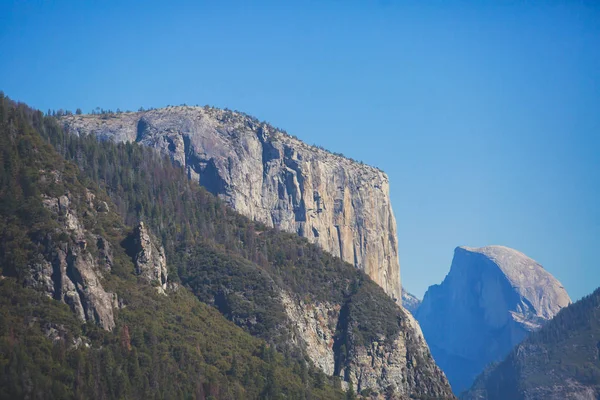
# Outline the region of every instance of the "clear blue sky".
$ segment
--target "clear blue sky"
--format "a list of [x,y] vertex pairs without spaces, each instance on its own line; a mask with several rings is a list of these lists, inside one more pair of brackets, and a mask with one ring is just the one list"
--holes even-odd
[[87,113],[95,107],[128,109],[173,104],[207,104],[241,110],[279,126],[302,139],[383,168],[390,176],[392,200],[398,224],[402,278],[406,288],[421,297],[428,286],[440,282],[448,271],[455,246],[497,244],[513,247],[536,259],[561,281],[575,300],[600,285],[600,8],[597,2],[566,1],[530,2],[449,2],[355,1],[253,1],[165,2],[143,1],[0,1],[0,90],[41,110],[80,107]]

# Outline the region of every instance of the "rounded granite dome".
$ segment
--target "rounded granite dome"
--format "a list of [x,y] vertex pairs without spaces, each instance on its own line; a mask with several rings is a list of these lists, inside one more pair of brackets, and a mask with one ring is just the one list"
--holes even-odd
[[519,251],[505,246],[494,245],[477,248],[463,246],[457,247],[456,252],[463,251],[483,256],[493,263],[502,273],[517,292],[531,304],[537,316],[546,319],[550,319],[562,308],[571,304],[571,300],[561,283],[537,262]]
[[468,389],[477,375],[491,362],[498,361],[505,357],[511,349],[531,332],[537,330],[563,308],[572,303],[563,285],[537,262],[519,251],[503,246],[488,246],[480,248],[456,247],[449,273],[441,284],[431,286],[426,293],[416,315],[436,362],[443,368],[456,394]]

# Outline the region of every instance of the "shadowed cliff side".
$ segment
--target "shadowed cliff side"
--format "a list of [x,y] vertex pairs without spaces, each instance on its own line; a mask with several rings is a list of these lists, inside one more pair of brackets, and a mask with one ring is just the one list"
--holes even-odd
[[455,251],[450,271],[442,283],[429,288],[416,314],[436,362],[446,372],[455,393],[460,393],[471,385],[476,376],[491,362],[499,361],[531,332],[538,329],[571,301],[563,286],[539,264],[522,253],[504,246],[489,246],[480,248],[458,247]]

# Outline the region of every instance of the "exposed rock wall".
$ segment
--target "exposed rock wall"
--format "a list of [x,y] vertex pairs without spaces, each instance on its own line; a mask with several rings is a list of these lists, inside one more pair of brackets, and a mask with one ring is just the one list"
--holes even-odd
[[475,378],[489,363],[501,360],[513,347],[524,339],[530,332],[538,329],[562,308],[570,304],[570,298],[560,283],[538,263],[518,251],[502,246],[490,246],[481,248],[457,247],[450,271],[442,284],[430,286],[416,314],[435,360],[446,373],[456,394],[468,389]]
[[69,132],[95,134],[101,138],[119,141],[136,141],[157,149],[185,167],[189,177],[198,181],[210,191],[226,200],[236,210],[271,227],[297,233],[320,245],[325,250],[362,269],[393,298],[400,302],[401,288],[395,218],[390,203],[388,178],[382,171],[306,144],[265,124],[243,114],[210,108],[190,107],[170,107],[145,112],[105,115],[66,116],[62,121]]
[[168,275],[165,252],[163,246],[159,244],[157,239],[150,234],[143,222],[140,222],[134,231],[132,240],[133,242],[133,249],[134,254],[133,258],[136,269],[136,274],[140,276],[148,283],[156,285],[162,294],[167,288],[167,279]]
[[352,382],[357,391],[370,393],[370,398],[385,399],[408,399],[417,396],[436,399],[453,399],[446,378],[433,360],[417,323],[411,315],[402,310],[401,328],[396,338],[382,337],[368,345],[357,344],[353,338],[355,326],[343,326],[340,321],[343,305],[324,302],[314,304],[308,303],[294,295],[282,292],[282,303],[289,318],[294,326],[296,335],[291,339],[304,347],[311,360],[328,375],[340,376],[345,382]]
[[316,366],[328,375],[334,375],[335,367],[334,340],[336,332],[336,327],[340,312],[340,305],[323,302],[318,304],[308,304],[302,300],[296,300],[292,295],[282,292],[282,303],[289,318],[295,327],[297,335],[293,340],[298,344],[305,347],[307,354]]
[[[101,283],[102,272],[110,270],[112,259],[107,241],[99,235],[93,235],[85,229],[80,221],[75,208],[71,205],[72,200],[69,193],[56,198],[46,197],[43,201],[44,206],[51,212],[55,214],[59,225],[55,235],[49,235],[43,239],[43,244],[46,249],[45,253],[39,255],[39,260],[30,267],[30,275],[24,279],[25,285],[42,291],[52,298],[66,303],[82,321],[94,321],[107,330],[112,330],[115,326],[113,308],[117,301],[116,294],[105,291]],[[91,246],[99,245],[101,257],[97,258],[90,252]],[[87,202],[93,202],[92,193],[87,193]]]
[[[59,226],[54,235],[49,235],[43,239],[43,246],[46,250],[29,269],[29,273],[24,280],[25,285],[41,291],[49,297],[66,303],[82,321],[94,321],[110,332],[115,326],[114,311],[119,305],[117,295],[106,291],[101,282],[103,274],[110,274],[113,262],[113,253],[110,243],[102,236],[93,234],[85,229],[78,216],[76,207],[70,193],[56,198],[44,197],[43,202],[45,208],[56,215]],[[160,293],[166,294],[167,284],[167,267],[165,253],[163,248],[141,221],[129,239],[132,244],[132,256],[137,274],[149,284],[155,284]],[[89,215],[92,212],[104,213],[108,212],[107,202],[96,200],[92,192],[86,191],[85,199],[76,199],[75,203],[84,203],[87,210],[83,212]]]

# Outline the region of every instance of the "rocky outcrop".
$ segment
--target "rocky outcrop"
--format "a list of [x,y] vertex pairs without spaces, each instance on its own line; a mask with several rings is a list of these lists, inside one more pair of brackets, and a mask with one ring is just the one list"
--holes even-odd
[[361,392],[365,388],[379,388],[381,394],[380,398],[389,398],[408,399],[412,398],[455,399],[448,387],[448,382],[444,374],[434,362],[416,321],[407,312],[400,335],[390,344],[389,339],[383,337],[369,346],[359,347],[353,350],[345,372],[351,382],[357,382],[357,386]]
[[341,306],[325,302],[317,304],[308,304],[302,300],[295,300],[293,295],[282,292],[282,303],[289,319],[295,327],[296,336],[293,339],[295,343],[306,349],[306,352],[315,365],[328,375],[334,375],[335,371],[335,361],[334,344],[337,324],[339,317]]
[[140,222],[134,231],[132,240],[133,244],[133,258],[136,270],[136,274],[148,283],[156,286],[162,294],[167,288],[167,280],[168,274],[165,253],[163,246],[158,244],[158,240],[152,236],[143,222]]
[[421,303],[421,300],[420,300],[415,296],[403,289],[402,290],[402,306],[406,309],[412,314],[415,315]]
[[490,246],[481,248],[457,247],[450,271],[441,285],[431,286],[426,293],[416,315],[435,360],[446,373],[455,393],[459,393],[468,388],[479,373],[491,362],[501,360],[513,347],[524,339],[529,333],[538,329],[562,308],[570,304],[570,298],[561,284],[539,264],[522,253],[504,246]]
[[[112,264],[112,256],[106,240],[100,236],[90,234],[83,226],[79,219],[69,194],[55,198],[46,197],[43,201],[44,206],[51,212],[55,214],[59,225],[54,235],[49,235],[42,239],[42,245],[46,250],[43,254],[39,254],[38,261],[29,266],[29,274],[24,280],[25,285],[39,290],[45,293],[50,297],[66,303],[82,321],[94,321],[107,330],[112,330],[115,326],[113,311],[113,306],[117,301],[116,295],[105,291],[101,282],[102,271],[109,271]],[[103,255],[99,259],[91,253],[91,246],[98,246],[97,250]]]
[[288,316],[294,327],[292,340],[306,349],[306,353],[316,365],[329,375],[339,376],[343,382],[351,382],[359,393],[369,394],[369,398],[380,399],[428,398],[443,399],[453,399],[447,380],[433,360],[417,323],[411,315],[402,310],[398,310],[402,317],[399,322],[401,326],[398,334],[394,337],[381,336],[377,340],[367,344],[360,343],[354,338],[356,326],[344,324],[344,319],[351,320],[352,316],[344,315],[343,305],[324,302],[318,303],[308,303],[294,295],[282,292],[282,303]]
[[382,172],[374,168],[306,144],[270,126],[244,114],[205,107],[170,107],[146,112],[105,115],[66,116],[61,120],[69,132],[95,134],[101,138],[119,141],[137,141],[168,155],[185,168],[189,177],[198,181],[210,191],[224,199],[236,210],[271,227],[297,233],[320,245],[325,250],[362,269],[394,299],[400,302],[401,288],[395,218],[390,203],[388,177]]

